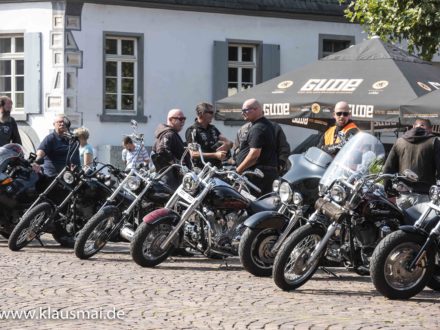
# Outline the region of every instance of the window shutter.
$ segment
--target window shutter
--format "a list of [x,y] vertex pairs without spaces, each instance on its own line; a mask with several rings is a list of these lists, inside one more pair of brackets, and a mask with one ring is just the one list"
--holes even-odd
[[228,77],[228,43],[223,41],[214,41],[213,58],[213,103],[218,100],[223,98],[227,96],[228,86],[227,87]]
[[25,113],[41,113],[41,33],[37,32],[35,33],[24,33],[24,38],[24,108]]
[[262,51],[262,82],[271,79],[280,75],[280,45],[268,44],[263,44]]

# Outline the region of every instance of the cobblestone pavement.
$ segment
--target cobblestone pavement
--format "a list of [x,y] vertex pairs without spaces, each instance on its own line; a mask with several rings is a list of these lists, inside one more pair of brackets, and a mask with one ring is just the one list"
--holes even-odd
[[[428,289],[409,301],[389,301],[376,292],[369,279],[340,269],[335,270],[340,277],[335,278],[320,272],[303,287],[294,292],[283,292],[276,287],[271,278],[256,278],[244,271],[237,258],[231,258],[227,269],[219,260],[211,260],[200,256],[189,258],[178,257],[168,261],[153,269],[141,268],[132,262],[127,244],[120,243],[107,247],[104,252],[87,261],[77,260],[72,251],[58,247],[53,240],[45,248],[35,245],[14,253],[8,250],[6,239],[0,238],[0,251],[1,255],[0,276],[2,292],[0,300],[0,311],[40,311],[40,319],[0,320],[0,328],[5,329],[92,329],[133,329],[371,329],[440,329],[440,293]],[[91,320],[78,316],[85,315],[96,319],[98,313],[111,313],[106,315],[107,319]],[[115,318],[115,311],[119,312],[119,318]]]

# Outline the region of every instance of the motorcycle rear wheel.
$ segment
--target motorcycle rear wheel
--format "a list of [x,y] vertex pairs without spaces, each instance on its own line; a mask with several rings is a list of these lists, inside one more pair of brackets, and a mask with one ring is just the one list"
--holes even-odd
[[273,277],[276,285],[284,291],[294,290],[303,285],[312,277],[319,265],[323,252],[316,259],[313,263],[309,263],[308,259],[325,234],[325,230],[321,227],[306,224],[295,231],[288,237],[281,247],[275,258],[273,269]]
[[420,250],[427,239],[423,236],[398,230],[385,237],[377,246],[372,256],[371,260],[370,269],[372,281],[375,287],[381,294],[390,299],[408,299],[421,292],[429,280],[432,276],[434,270],[435,254],[433,249],[428,249],[418,265],[412,270],[406,269]]
[[86,224],[79,233],[75,243],[74,250],[76,256],[81,259],[87,259],[98,253],[107,243],[110,238],[108,235],[113,230],[120,220],[120,213],[118,209],[113,207],[111,208],[104,208],[93,216]]
[[42,223],[48,218],[51,217],[54,211],[51,205],[46,202],[35,205],[25,216],[23,216],[12,232],[9,238],[8,243],[10,250],[14,251],[18,251],[30,243],[32,240],[43,232],[44,228],[41,228]]
[[240,240],[239,249],[239,254],[241,263],[246,271],[256,276],[269,276],[272,274],[272,270],[275,257],[270,251],[281,235],[274,229],[272,228],[259,229],[255,228],[247,228]]
[[160,246],[173,229],[171,219],[152,224],[142,223],[137,229],[131,243],[131,255],[134,261],[139,265],[143,267],[153,267],[165,261],[175,248],[172,242],[166,250],[161,249]]

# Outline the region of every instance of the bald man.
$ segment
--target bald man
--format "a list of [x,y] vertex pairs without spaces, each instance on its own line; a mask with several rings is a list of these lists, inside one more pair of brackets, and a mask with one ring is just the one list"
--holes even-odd
[[[186,118],[180,109],[172,109],[168,112],[167,119],[167,123],[159,125],[155,132],[156,141],[155,142],[152,149],[154,153],[151,158],[156,168],[156,171],[160,171],[175,163],[180,163],[180,160],[185,150],[185,146],[183,141],[178,133],[182,130],[186,120]],[[174,171],[169,175],[165,176],[162,180],[173,188],[177,188],[180,181],[178,175],[178,171]],[[189,167],[191,166],[189,156],[185,158],[184,164]]]
[[337,145],[341,142],[338,136],[339,131],[340,132],[344,133],[345,137],[348,138],[360,131],[355,123],[351,119],[351,114],[348,103],[344,101],[340,101],[335,105],[333,113],[333,117],[335,120],[335,125],[327,129],[320,142],[319,147],[333,156],[336,155],[340,148],[337,148]]

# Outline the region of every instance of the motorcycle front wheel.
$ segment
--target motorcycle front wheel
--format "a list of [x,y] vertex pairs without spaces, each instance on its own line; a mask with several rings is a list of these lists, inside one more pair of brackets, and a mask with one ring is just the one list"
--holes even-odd
[[428,249],[414,269],[408,269],[408,267],[418,253],[425,242],[426,238],[419,235],[398,230],[385,237],[377,246],[371,258],[370,270],[372,281],[375,287],[381,294],[390,299],[408,299],[422,291],[429,279],[430,280],[434,270],[435,254],[432,248]]
[[306,224],[293,232],[286,240],[281,247],[275,258],[273,269],[273,277],[276,285],[283,290],[287,291],[295,289],[305,284],[312,276],[318,267],[322,254],[316,258],[311,264],[308,260],[316,247],[325,235],[325,230],[321,227]]
[[239,254],[241,263],[246,271],[256,276],[271,276],[275,255],[271,252],[272,248],[279,238],[280,236],[279,232],[272,228],[259,229],[255,228],[247,228],[240,240],[239,249]]
[[151,224],[143,223],[137,228],[131,243],[131,255],[134,261],[139,265],[143,267],[153,267],[165,261],[175,248],[172,242],[167,249],[161,249],[160,246],[173,229],[171,219],[168,221],[162,221],[158,223]]
[[81,230],[79,233],[75,243],[74,250],[76,256],[81,259],[87,259],[98,253],[106,244],[111,237],[109,236],[120,220],[120,213],[118,209],[113,207],[109,208],[105,208],[101,210],[92,217]]
[[46,202],[35,205],[25,216],[23,216],[12,232],[9,238],[8,243],[10,250],[14,251],[18,251],[24,247],[43,232],[43,223],[50,217],[51,217],[54,211],[51,205]]

